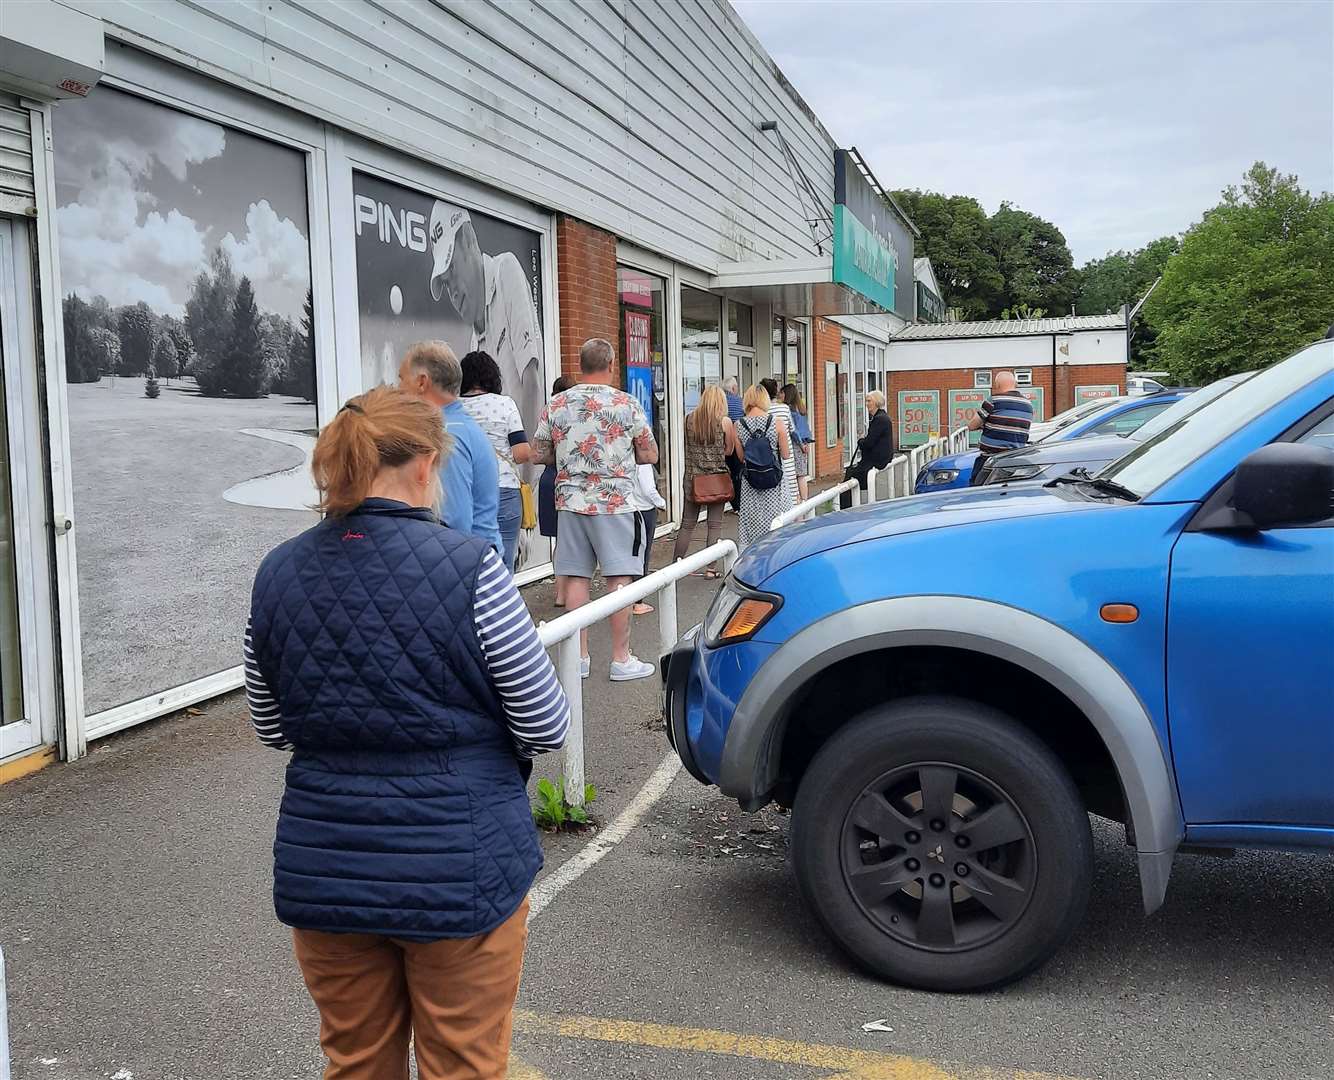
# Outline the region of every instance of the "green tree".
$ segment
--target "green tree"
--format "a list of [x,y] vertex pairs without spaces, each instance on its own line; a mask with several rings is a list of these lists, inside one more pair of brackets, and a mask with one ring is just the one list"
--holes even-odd
[[999,300],[1005,284],[996,259],[988,245],[988,219],[985,211],[975,199],[967,196],[952,196],[916,190],[900,190],[893,196],[918,227],[922,235],[917,254],[930,258],[947,307],[957,309],[964,319],[992,318],[1000,309]]
[[186,303],[185,326],[191,341],[193,356],[189,366],[203,394],[219,397],[226,389],[226,359],[230,346],[234,304],[237,291],[235,276],[229,258],[221,248],[216,248],[211,254],[208,267],[200,271],[191,286],[191,293]]
[[988,220],[988,245],[1004,280],[999,309],[1012,308],[1022,305],[1062,314],[1068,312],[1075,295],[1077,279],[1073,271],[1073,258],[1063,235],[1054,224],[1004,201],[996,212]]
[[1246,174],[1240,187],[1225,188],[1221,201],[1184,235],[1179,252],[1167,261],[1162,282],[1144,307],[1148,322],[1157,332],[1157,353],[1177,381],[1202,384],[1235,372],[1264,367],[1281,359],[1300,346],[1322,336],[1334,318],[1334,197],[1329,192],[1315,196],[1300,187],[1297,176],[1286,176],[1258,161]]
[[95,335],[96,331],[90,306],[74,293],[63,300],[62,311],[66,378],[69,383],[89,383],[98,381],[101,375],[98,344]]
[[155,321],[152,311],[145,302],[141,301],[134,305],[121,308],[118,317],[118,329],[121,355],[120,373],[128,375],[144,374],[152,359],[155,335]]
[[[1134,251],[1118,251],[1110,253],[1102,259],[1089,261],[1080,271],[1080,285],[1075,305],[1076,313],[1082,315],[1096,315],[1116,312],[1124,306],[1131,309],[1146,295],[1163,272],[1168,261],[1180,248],[1180,238],[1166,235]],[[1142,310],[1132,326],[1131,349],[1131,366],[1141,368],[1158,364],[1155,356],[1156,334],[1153,327],[1145,321]]]
[[264,334],[260,315],[249,278],[243,275],[238,285],[233,306],[231,330],[228,349],[224,362],[225,371],[224,386],[227,392],[239,397],[254,398],[268,396],[272,376],[271,354]]
[[161,392],[156,369],[154,364],[151,361],[146,372],[145,391],[145,396],[150,399],[154,399],[158,398]]

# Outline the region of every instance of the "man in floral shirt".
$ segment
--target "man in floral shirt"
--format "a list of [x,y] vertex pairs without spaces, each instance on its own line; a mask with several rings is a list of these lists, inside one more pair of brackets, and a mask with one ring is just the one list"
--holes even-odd
[[[555,502],[558,515],[555,573],[568,579],[565,596],[570,610],[588,603],[590,581],[599,565],[612,591],[625,585],[643,573],[644,547],[653,538],[644,536],[632,496],[637,480],[637,464],[656,464],[659,452],[647,419],[636,398],[613,386],[614,349],[606,339],[589,339],[580,350],[580,383],[553,397],[539,421],[533,441],[535,462],[556,465]],[[624,608],[610,617],[614,650],[609,675],[614,682],[652,677],[656,668],[629,653],[630,611]],[[590,667],[586,632],[581,636],[582,674],[587,677]]]

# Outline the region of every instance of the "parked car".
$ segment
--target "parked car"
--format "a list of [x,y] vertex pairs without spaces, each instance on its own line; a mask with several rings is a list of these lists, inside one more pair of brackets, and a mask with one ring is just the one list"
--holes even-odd
[[991,456],[982,467],[985,474],[977,481],[981,485],[1049,479],[1081,468],[1092,475],[1109,462],[1129,453],[1137,443],[1150,439],[1218,396],[1244,383],[1255,372],[1248,372],[1227,377],[1197,391],[1175,395],[1169,392],[1149,400],[1175,396],[1175,402],[1159,411],[1135,430],[1117,431],[1114,420],[1111,434],[1101,433],[1096,426],[1091,433],[1074,439],[1041,443]]
[[1133,396],[1159,393],[1168,388],[1164,384],[1153,378],[1141,376],[1128,378],[1126,384],[1127,394]]
[[1176,854],[1189,849],[1334,849],[1334,729],[1329,704],[1334,695],[1334,340],[1310,346],[1182,418],[1093,477],[933,494],[834,513],[775,532],[743,552],[705,617],[662,662],[669,738],[689,772],[752,811],[774,800],[792,809],[790,848],[800,895],[823,927],[858,963],[882,977],[930,990],[974,990],[1015,980],[1044,962],[1079,924],[1094,871],[1089,813],[1122,822],[1136,855],[1145,912],[1163,904]]
[[[1098,400],[1096,407],[1087,409],[1030,441],[1030,445],[1063,441],[1106,432],[1130,433],[1180,397],[1183,392],[1170,391],[1150,398],[1124,396]],[[980,455],[976,449],[957,454],[945,456],[930,462],[919,471],[914,488],[915,494],[970,486],[973,471]]]

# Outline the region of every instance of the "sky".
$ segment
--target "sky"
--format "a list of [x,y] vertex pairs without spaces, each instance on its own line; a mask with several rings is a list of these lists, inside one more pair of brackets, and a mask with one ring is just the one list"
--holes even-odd
[[101,294],[114,306],[145,301],[158,314],[182,317],[192,282],[216,246],[229,254],[237,277],[250,276],[259,309],[299,320],[310,278],[304,156],[298,152],[107,87],[97,87],[87,100],[55,109],[55,164],[63,291],[88,299]]
[[1298,176],[1306,189],[1334,191],[1334,2],[1312,0],[1019,3],[895,2],[888,0],[733,0],[736,9],[841,146],[857,146],[883,186],[973,195],[992,213],[1003,200],[1050,220],[1064,232],[1077,264],[1187,229],[1257,160]]

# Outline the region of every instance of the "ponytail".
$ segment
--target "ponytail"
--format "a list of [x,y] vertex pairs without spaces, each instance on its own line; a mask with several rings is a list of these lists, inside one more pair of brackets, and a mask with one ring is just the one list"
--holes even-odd
[[312,473],[321,498],[315,508],[329,517],[344,517],[365,501],[381,469],[400,466],[417,457],[433,454],[443,458],[452,442],[444,431],[441,414],[435,406],[395,388],[381,386],[349,401],[319,435],[312,459]]

